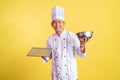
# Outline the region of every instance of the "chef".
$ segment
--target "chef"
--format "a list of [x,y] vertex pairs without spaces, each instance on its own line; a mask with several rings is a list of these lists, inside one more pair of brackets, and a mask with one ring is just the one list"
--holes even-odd
[[78,76],[76,60],[76,56],[75,52],[79,55],[77,56],[84,57],[86,55],[85,50],[85,43],[89,40],[87,39],[79,40],[77,36],[73,33],[68,31],[65,29],[64,28],[65,24],[64,17],[64,8],[57,6],[55,6],[52,10],[52,20],[51,24],[55,32],[55,33],[50,36],[47,41],[47,48],[52,48],[51,56],[49,57],[42,57],[45,62],[48,62],[48,60],[52,59],[52,80],[78,80]]

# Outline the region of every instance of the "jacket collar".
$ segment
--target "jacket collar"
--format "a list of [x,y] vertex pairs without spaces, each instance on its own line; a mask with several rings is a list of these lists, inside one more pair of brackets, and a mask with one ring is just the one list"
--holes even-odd
[[67,32],[65,29],[64,29],[62,33],[61,32],[60,36],[58,36],[55,32],[55,36],[61,37],[65,36]]

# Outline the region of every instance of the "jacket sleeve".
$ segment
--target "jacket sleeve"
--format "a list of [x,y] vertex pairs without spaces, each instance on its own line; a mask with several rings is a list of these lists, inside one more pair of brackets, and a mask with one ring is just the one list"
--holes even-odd
[[[52,50],[50,53],[50,56],[46,57],[42,57],[44,63],[47,63],[52,57]],[[51,44],[50,46],[51,42],[51,39],[49,37],[46,43],[46,47],[49,48],[51,48]]]
[[77,36],[77,35],[74,34],[73,37],[73,46],[76,52],[80,57],[84,57],[86,54],[86,48],[83,54],[80,50],[80,41]]

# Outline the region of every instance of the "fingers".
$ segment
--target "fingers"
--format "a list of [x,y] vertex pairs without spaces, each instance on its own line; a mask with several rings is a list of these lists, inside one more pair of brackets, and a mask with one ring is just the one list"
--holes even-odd
[[79,38],[79,39],[82,43],[84,40],[84,38]]
[[80,44],[83,45],[85,44],[85,39],[84,38],[80,38]]
[[85,38],[84,40],[85,42],[89,41],[90,38]]
[[90,38],[85,38],[87,37],[83,38],[79,38],[79,39],[81,43],[81,44],[85,44],[88,40],[89,41]]
[[42,56],[40,56],[44,59],[46,57]]

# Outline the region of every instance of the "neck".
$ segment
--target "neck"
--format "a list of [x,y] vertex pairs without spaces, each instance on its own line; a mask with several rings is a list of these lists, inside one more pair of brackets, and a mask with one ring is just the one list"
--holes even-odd
[[64,29],[55,33],[59,36],[61,35],[61,34],[64,30]]

